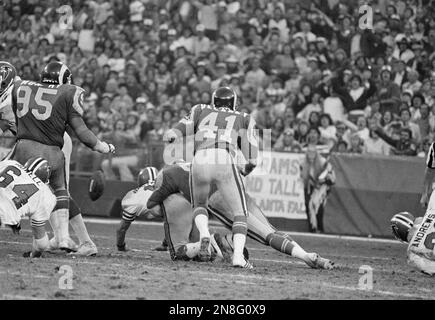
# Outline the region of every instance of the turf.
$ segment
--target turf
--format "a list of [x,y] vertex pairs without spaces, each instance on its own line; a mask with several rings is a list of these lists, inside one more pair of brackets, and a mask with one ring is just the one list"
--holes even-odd
[[[310,269],[304,263],[250,240],[247,245],[255,268],[251,270],[240,270],[218,261],[211,263],[185,262],[172,262],[167,252],[158,252],[151,250],[160,243],[163,236],[163,226],[158,224],[134,223],[127,235],[127,245],[136,250],[123,253],[115,249],[115,232],[117,225],[104,220],[100,221],[87,222],[88,229],[99,249],[99,256],[86,258],[72,256],[62,252],[51,254],[45,253],[43,258],[37,259],[22,258],[22,254],[31,248],[31,234],[29,226],[26,222],[20,235],[15,235],[8,230],[0,229],[0,299],[249,299],[435,299],[435,279],[413,270],[406,263],[406,246],[397,242],[364,241],[304,234],[293,234],[294,239],[308,251],[314,251],[325,257],[335,261],[337,269],[331,271]],[[370,266],[373,270],[373,290],[360,290],[360,266]],[[71,266],[73,274],[72,290],[59,289],[60,271],[64,265]],[[213,229],[223,234],[228,232],[219,226]]]

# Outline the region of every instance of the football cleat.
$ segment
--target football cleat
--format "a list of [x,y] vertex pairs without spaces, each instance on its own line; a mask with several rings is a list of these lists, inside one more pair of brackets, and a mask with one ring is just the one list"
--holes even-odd
[[248,269],[253,269],[253,265],[246,259],[240,260],[240,261],[233,259],[233,267],[237,268]]
[[154,248],[153,247],[153,251],[157,251],[161,252],[168,251],[168,245],[166,244],[166,240],[164,239],[160,245]]
[[72,255],[85,256],[96,256],[98,252],[96,245],[92,242],[84,242],[83,244],[79,246],[78,250],[75,252],[71,253]]
[[227,243],[229,242],[224,242],[221,235],[218,233],[216,233],[211,236],[211,243],[212,249],[213,247],[216,252],[218,257],[222,259],[226,262],[230,263],[232,258],[233,252],[232,247]]
[[49,240],[49,246],[47,250],[48,252],[52,252],[60,249],[68,252],[68,253],[72,252],[76,252],[78,248],[77,244],[70,238],[69,237],[67,241],[61,248],[56,238],[54,237]]
[[[230,233],[229,233],[222,237],[222,241],[224,245],[228,245],[231,249],[231,252],[234,252],[233,237],[234,236]],[[243,254],[246,260],[249,260],[249,252],[247,248],[245,247],[243,251]]]
[[413,226],[414,225],[415,217],[411,214],[407,212],[400,212],[392,217],[391,221],[390,221],[393,234],[397,240],[399,240],[406,243],[408,242],[408,236],[409,232]]
[[332,270],[335,268],[335,264],[331,260],[323,258],[319,255],[316,253],[308,253],[309,257],[309,261],[306,261],[307,265],[311,267],[311,268],[318,269]]
[[210,243],[210,239],[209,237],[205,237],[201,239],[200,244],[200,250],[198,254],[198,257],[199,261],[203,262],[207,262],[210,261],[211,257]]

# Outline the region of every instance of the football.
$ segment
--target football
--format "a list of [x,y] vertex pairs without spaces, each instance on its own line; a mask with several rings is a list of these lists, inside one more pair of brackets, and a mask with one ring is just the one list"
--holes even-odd
[[88,190],[90,199],[94,201],[98,200],[102,195],[104,193],[105,185],[105,177],[103,172],[101,171],[97,171],[95,172],[94,172],[89,182]]

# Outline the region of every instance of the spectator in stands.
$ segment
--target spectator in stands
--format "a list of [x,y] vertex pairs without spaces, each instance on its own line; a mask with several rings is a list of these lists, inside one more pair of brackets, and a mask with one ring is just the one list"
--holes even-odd
[[364,144],[362,152],[364,154],[371,154],[386,155],[386,156],[390,154],[390,147],[385,141],[381,139],[374,129],[370,129],[369,136],[364,142]]
[[301,174],[304,185],[305,204],[310,228],[311,232],[324,232],[323,219],[324,209],[331,186],[335,183],[335,174],[331,165],[319,152],[314,145],[308,147],[306,154],[306,158],[301,167]]
[[295,139],[295,133],[293,129],[288,128],[284,130],[284,131],[278,140],[273,147],[273,151],[282,152],[288,152],[297,153],[302,151],[302,147],[301,146]]
[[[269,129],[276,123],[295,130],[294,138],[306,147],[308,126],[319,127],[319,114],[329,114],[337,132],[333,151],[342,150],[345,142],[351,147],[350,135],[357,133],[365,139],[371,139],[366,122],[374,117],[389,138],[399,142],[402,127],[411,130],[416,149],[423,150],[422,140],[426,136],[432,137],[435,129],[435,57],[432,53],[435,48],[435,10],[425,1],[409,0],[404,10],[391,4],[385,11],[382,7],[374,14],[373,29],[362,30],[356,27],[359,20],[358,12],[348,1],[334,0],[333,10],[319,0],[304,8],[286,1],[216,1],[212,0],[159,2],[153,1],[94,1],[76,0],[72,2],[74,14],[73,30],[62,30],[57,12],[51,8],[51,2],[25,2],[7,1],[0,8],[0,59],[10,60],[24,79],[37,80],[41,69],[50,59],[63,61],[72,69],[75,83],[89,91],[85,96],[86,119],[97,133],[110,133],[116,120],[131,122],[133,109],[140,114],[135,128],[140,127],[140,142],[157,141],[161,132],[195,104],[209,101],[211,92],[221,85],[232,85],[241,99],[240,109],[252,114],[261,129]],[[173,113],[172,120],[162,123],[162,113],[169,104]],[[400,112],[405,107],[411,112],[411,118]],[[343,133],[338,130],[342,123],[346,128]],[[140,98],[146,102],[134,103]]]
[[363,153],[364,140],[363,142],[363,140],[358,133],[355,133],[351,135],[350,139],[350,143],[348,152],[351,153],[355,154],[359,154]]

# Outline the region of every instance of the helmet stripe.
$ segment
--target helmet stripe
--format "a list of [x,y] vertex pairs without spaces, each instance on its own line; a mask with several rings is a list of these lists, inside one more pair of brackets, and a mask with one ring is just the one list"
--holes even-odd
[[400,215],[396,217],[396,219],[408,224],[413,225],[413,221],[407,217]]
[[35,159],[34,159],[32,163],[29,164],[28,170],[33,171],[35,170],[35,166],[36,167],[44,160],[41,158],[37,158]]
[[59,84],[63,84],[63,80],[65,73],[67,69],[66,65],[64,64],[62,64],[59,74]]

